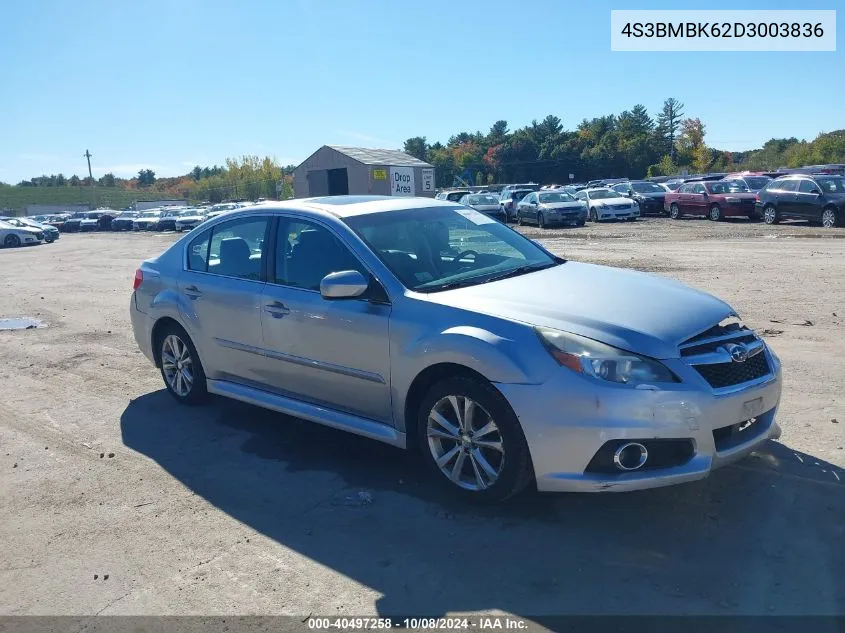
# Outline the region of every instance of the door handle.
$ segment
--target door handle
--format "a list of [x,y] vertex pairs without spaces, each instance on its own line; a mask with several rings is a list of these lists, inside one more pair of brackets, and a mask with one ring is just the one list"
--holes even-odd
[[202,291],[199,290],[194,284],[185,288],[184,291],[187,296],[193,300],[200,298],[202,295]]
[[286,315],[290,313],[290,311],[285,305],[278,301],[274,301],[274,302],[266,304],[264,309],[274,318],[281,318]]

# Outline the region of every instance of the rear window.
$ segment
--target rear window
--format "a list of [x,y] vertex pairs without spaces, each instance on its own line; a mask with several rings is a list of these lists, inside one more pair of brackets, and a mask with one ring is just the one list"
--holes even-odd
[[767,177],[763,176],[755,176],[751,177],[746,177],[745,182],[750,189],[762,189],[771,179]]

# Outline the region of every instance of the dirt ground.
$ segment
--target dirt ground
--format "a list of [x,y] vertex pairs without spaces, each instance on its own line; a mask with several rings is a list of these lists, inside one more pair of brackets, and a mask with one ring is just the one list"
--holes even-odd
[[484,610],[510,613],[540,621],[548,614],[845,614],[845,338],[845,229],[649,219],[635,223],[525,232],[567,258],[654,271],[726,298],[766,338],[784,362],[785,387],[779,417],[784,436],[755,455],[692,485],[620,495],[527,495],[504,507],[466,507],[442,496],[406,452],[224,399],[194,410],[177,406],[164,390],[159,374],[136,349],[127,315],[134,270],[141,259],[155,255],[174,239],[173,234],[71,234],[51,245],[0,251],[0,318],[26,316],[43,319],[48,327],[0,334],[0,614],[162,614],[433,615]]

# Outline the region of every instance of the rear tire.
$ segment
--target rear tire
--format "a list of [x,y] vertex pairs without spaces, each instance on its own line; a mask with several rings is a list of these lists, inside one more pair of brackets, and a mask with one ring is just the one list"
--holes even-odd
[[544,214],[539,212],[538,217],[538,228],[542,229],[546,229],[547,227],[545,221]]
[[763,214],[764,222],[769,225],[778,224],[780,220],[780,216],[776,208],[772,205],[768,205],[763,209]]
[[[533,477],[533,469],[526,440],[518,420],[506,399],[492,385],[478,378],[459,376],[442,380],[431,387],[421,401],[417,421],[417,439],[424,461],[436,480],[464,499],[489,502],[502,501],[522,491]],[[470,410],[469,421],[465,414]]]
[[675,203],[670,204],[669,216],[670,218],[676,220],[680,218],[680,211],[679,206]]
[[174,324],[169,324],[156,337],[156,346],[161,374],[168,392],[181,404],[188,405],[196,405],[208,400],[206,376],[195,347],[187,333],[181,326]]
[[516,224],[519,226],[523,226],[523,222],[522,215],[518,212],[517,211],[516,218]]

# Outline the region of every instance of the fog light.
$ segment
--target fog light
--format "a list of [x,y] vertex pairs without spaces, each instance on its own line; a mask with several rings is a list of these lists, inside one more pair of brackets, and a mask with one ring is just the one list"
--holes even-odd
[[627,471],[631,471],[636,470],[644,466],[648,458],[648,452],[645,446],[639,443],[631,442],[621,445],[615,452],[613,458],[614,465],[620,470]]

